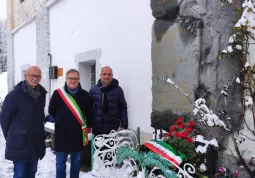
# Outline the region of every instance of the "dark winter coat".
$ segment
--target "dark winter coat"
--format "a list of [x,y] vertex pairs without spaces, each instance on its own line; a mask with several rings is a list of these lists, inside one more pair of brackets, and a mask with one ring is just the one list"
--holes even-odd
[[[55,150],[58,152],[77,152],[82,150],[83,148],[82,131],[81,126],[78,122],[73,114],[67,106],[59,94],[57,90],[55,90],[51,98],[49,106],[49,113],[55,120]],[[90,123],[92,115],[92,102],[89,95],[87,91],[83,90],[79,84],[79,89],[76,94],[75,93],[73,97],[78,105],[80,107],[81,111],[86,119],[87,126],[90,127]],[[66,83],[64,88],[66,92],[69,94]]]
[[11,160],[30,160],[36,157],[42,159],[45,154],[44,130],[43,119],[45,118],[44,111],[46,95],[46,90],[40,85],[38,85],[40,93],[40,96],[36,100],[29,95],[27,85],[23,80],[6,96],[0,116],[2,130],[6,141],[6,148],[5,155],[6,159]]
[[[107,134],[112,130],[117,130],[120,126],[127,130],[128,126],[127,105],[122,88],[119,86],[119,82],[115,79],[113,79],[113,80],[109,86],[108,86],[104,89],[102,85],[101,80],[99,80],[97,84],[93,86],[90,90],[90,95],[93,101],[93,113],[92,130],[94,134]],[[107,108],[105,109],[103,108],[105,104],[105,102],[107,102]],[[105,101],[104,96],[103,98],[104,93],[106,96],[107,101]]]

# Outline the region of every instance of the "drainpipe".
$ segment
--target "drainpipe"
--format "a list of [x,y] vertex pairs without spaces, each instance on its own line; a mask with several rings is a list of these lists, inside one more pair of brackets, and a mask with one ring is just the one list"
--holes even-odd
[[[51,97],[51,93],[52,95],[51,90],[51,79],[49,79],[49,100]],[[52,65],[52,55],[49,53],[48,53],[50,65],[49,67],[53,66]]]

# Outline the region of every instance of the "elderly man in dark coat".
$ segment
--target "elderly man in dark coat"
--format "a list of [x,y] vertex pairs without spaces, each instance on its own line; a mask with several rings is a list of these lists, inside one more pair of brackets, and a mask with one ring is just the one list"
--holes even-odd
[[16,85],[14,89],[7,95],[3,104],[2,109],[0,116],[1,126],[4,136],[6,140],[6,148],[5,155],[6,159],[13,161],[14,167],[14,178],[34,178],[37,170],[38,159],[42,159],[45,154],[44,130],[43,121],[45,117],[44,111],[46,95],[46,91],[39,83],[41,79],[41,72],[39,68],[35,66],[31,66],[26,72],[24,76],[25,80]]
[[128,127],[127,104],[124,95],[124,93],[117,80],[113,78],[113,73],[111,67],[106,66],[101,69],[100,79],[97,84],[93,86],[90,90],[90,95],[93,101],[93,113],[92,130],[95,135],[102,134],[109,134],[113,130],[117,131],[119,129],[127,129]]

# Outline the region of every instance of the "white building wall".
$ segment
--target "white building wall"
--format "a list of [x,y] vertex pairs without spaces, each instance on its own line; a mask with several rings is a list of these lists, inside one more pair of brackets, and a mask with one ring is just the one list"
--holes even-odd
[[[129,118],[129,127],[135,130],[138,125],[142,131],[151,132],[150,119],[152,98],[151,87],[152,83],[151,78],[152,74],[151,57],[151,30],[154,19],[151,14],[150,3],[148,0],[107,0],[90,1],[78,0],[61,0],[49,9],[50,25],[50,52],[53,58],[52,64],[64,69],[64,73],[71,68],[78,68],[74,61],[74,57],[76,54],[99,48],[102,50],[101,57],[99,60],[99,66],[110,65],[113,69],[114,77],[118,79],[121,86],[124,90],[128,104]],[[60,77],[57,81],[52,81],[52,90],[64,84],[64,77]]]
[[7,79],[7,72],[4,72],[0,74],[0,83],[1,81],[0,88],[0,102],[3,101],[8,92]]
[[19,82],[24,79],[22,75],[22,69],[23,69],[27,68],[30,64],[30,66],[36,65],[36,26],[34,21],[33,21],[22,28],[14,34],[14,54],[15,72],[14,79],[16,85]]

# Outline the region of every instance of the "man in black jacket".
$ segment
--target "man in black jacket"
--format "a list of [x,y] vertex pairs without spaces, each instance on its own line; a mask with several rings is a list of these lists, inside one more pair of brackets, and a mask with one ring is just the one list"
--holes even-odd
[[[56,162],[56,178],[66,178],[66,163],[68,154],[71,154],[71,163],[70,178],[78,178],[80,169],[80,151],[82,151],[84,145],[83,144],[85,137],[83,130],[90,127],[91,116],[92,110],[92,103],[88,92],[82,89],[80,83],[80,75],[78,71],[74,69],[69,69],[66,74],[66,82],[64,87],[54,91],[50,101],[49,108],[49,113],[55,120],[55,140]],[[84,118],[84,123],[81,125],[82,118]]]
[[113,130],[118,130],[118,128],[123,129],[127,129],[128,127],[127,104],[124,95],[124,93],[117,80],[113,78],[113,73],[111,67],[106,66],[101,69],[100,80],[90,90],[90,95],[93,101],[93,113],[92,130],[95,135],[102,134],[109,134]]
[[39,83],[41,79],[41,72],[39,68],[35,66],[31,66],[26,72],[24,76],[25,80],[16,85],[14,89],[7,95],[3,104],[2,110],[0,116],[1,126],[6,142],[5,158],[13,161],[14,167],[14,178],[34,178],[37,170],[38,159],[42,159],[44,157],[45,153],[44,130],[43,121],[45,117],[44,111],[46,95],[46,91]]

